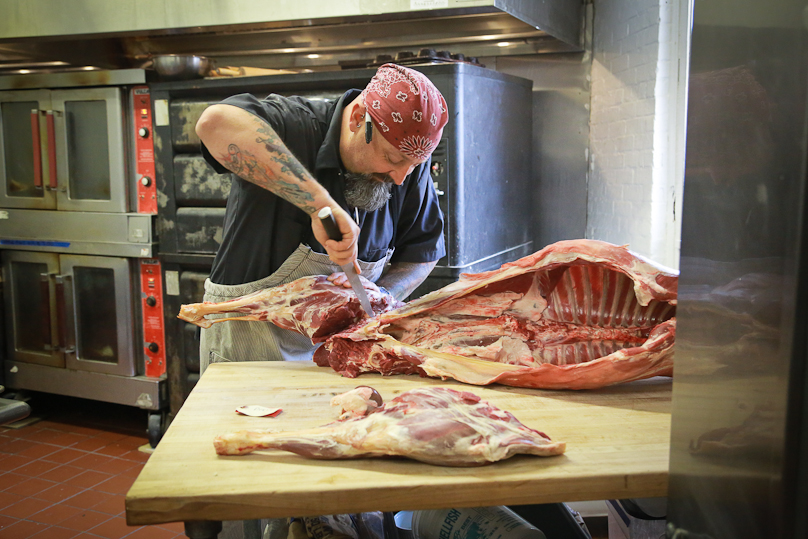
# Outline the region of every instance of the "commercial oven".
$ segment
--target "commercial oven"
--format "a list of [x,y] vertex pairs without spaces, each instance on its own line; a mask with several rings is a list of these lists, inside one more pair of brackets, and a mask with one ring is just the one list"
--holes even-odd
[[56,393],[141,407],[152,412],[150,435],[159,438],[167,396],[161,274],[153,225],[157,209],[150,93],[142,70],[123,70],[118,72],[0,77],[0,261],[4,283],[5,383],[9,388]]
[[[126,159],[133,154],[127,146],[135,140],[129,131],[134,106],[138,106],[138,117],[145,106],[150,108],[147,86],[131,88],[116,86],[49,90],[43,89],[0,92],[0,178],[3,188],[0,194],[0,207],[91,212],[109,212],[148,211],[133,206],[133,202],[151,206],[150,213],[156,212],[155,193],[152,181],[141,184],[132,181],[131,165]],[[142,131],[140,138],[148,138],[148,131]]]
[[[424,284],[412,296],[417,297],[457,280],[461,273],[484,272],[533,252],[527,219],[530,211],[532,122],[532,82],[465,62],[410,65],[426,74],[445,96],[451,117],[441,141],[432,156],[432,176],[444,215],[447,255],[441,259]],[[305,96],[312,99],[337,99],[350,88],[364,88],[376,70],[363,68],[329,72],[160,83],[150,85],[155,112],[156,178],[158,182],[160,257],[165,272],[168,369],[172,411],[177,411],[198,377],[198,343],[194,336],[194,328],[175,320],[181,304],[201,301],[204,282],[221,241],[225,207],[231,176],[216,174],[202,158],[194,129],[197,120],[206,107],[232,95],[246,92],[262,98],[271,93]]]

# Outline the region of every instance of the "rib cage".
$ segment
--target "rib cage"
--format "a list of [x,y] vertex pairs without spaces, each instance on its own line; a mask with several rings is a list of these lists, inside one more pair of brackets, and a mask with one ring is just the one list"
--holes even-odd
[[651,300],[647,306],[642,306],[636,299],[634,292],[634,282],[625,275],[603,267],[590,264],[581,264],[565,267],[559,276],[549,272],[539,277],[542,281],[542,287],[546,290],[552,286],[552,291],[547,295],[548,307],[544,314],[547,319],[586,326],[607,327],[651,327],[672,317],[675,310],[674,306],[666,302]]
[[584,341],[575,343],[566,343],[562,345],[545,347],[541,354],[541,362],[560,366],[581,364],[613,353],[618,351],[636,346],[636,343],[627,341]]
[[[447,302],[434,312],[421,313],[398,320],[384,331],[404,343],[444,353],[460,353],[479,359],[526,366],[544,364],[563,366],[582,364],[619,351],[636,347],[645,341],[651,328],[675,315],[675,306],[653,299],[645,307],[636,299],[633,280],[613,269],[582,263],[544,272],[538,271],[528,282],[518,277],[504,288],[514,290],[537,284],[548,305],[543,311],[522,310],[519,306],[520,294],[504,294],[498,289],[483,288],[479,293],[458,297]],[[525,343],[514,347],[513,342]]]

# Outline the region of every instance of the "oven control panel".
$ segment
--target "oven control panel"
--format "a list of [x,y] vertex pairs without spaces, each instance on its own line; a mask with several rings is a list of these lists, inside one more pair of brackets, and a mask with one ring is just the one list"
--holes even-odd
[[134,119],[133,123],[136,155],[137,207],[138,213],[157,214],[157,203],[155,179],[155,165],[153,136],[152,115],[149,88],[145,86],[140,86],[132,88],[132,98]]
[[151,377],[158,377],[166,372],[165,336],[164,325],[161,267],[159,260],[155,259],[141,259],[140,264],[140,272],[142,311],[145,363],[145,375]]

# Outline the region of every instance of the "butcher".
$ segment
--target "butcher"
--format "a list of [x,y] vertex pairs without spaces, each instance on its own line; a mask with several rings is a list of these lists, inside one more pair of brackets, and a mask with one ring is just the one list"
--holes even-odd
[[[363,90],[350,90],[334,101],[272,95],[260,100],[249,94],[236,95],[206,109],[196,125],[205,159],[217,172],[234,174],[226,208],[222,242],[205,285],[204,301],[221,302],[311,275],[325,275],[337,285],[351,287],[339,266],[354,263],[366,288],[378,291],[378,285],[402,301],[422,282],[445,253],[442,214],[430,175],[431,155],[438,144],[449,117],[446,102],[432,82],[420,72],[398,65],[385,63]],[[306,337],[265,322],[238,322],[200,330],[200,372],[216,361],[311,360],[314,347]],[[323,207],[330,207],[343,238],[339,241],[330,239],[317,215]]]

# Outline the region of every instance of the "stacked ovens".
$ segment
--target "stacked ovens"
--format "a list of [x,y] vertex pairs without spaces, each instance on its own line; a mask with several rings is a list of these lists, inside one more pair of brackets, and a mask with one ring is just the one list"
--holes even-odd
[[[450,121],[432,158],[432,175],[444,215],[447,252],[424,284],[412,296],[417,297],[457,280],[461,274],[490,270],[532,252],[533,247],[528,235],[531,185],[532,82],[465,63],[410,66],[427,74],[443,94],[450,110]],[[168,373],[172,413],[177,411],[199,376],[198,340],[195,327],[175,319],[181,304],[202,301],[203,285],[221,241],[226,200],[229,190],[230,175],[217,175],[203,160],[193,126],[205,108],[231,95],[248,92],[261,98],[271,93],[305,96],[314,99],[338,99],[347,89],[364,87],[375,72],[375,68],[330,72],[163,83],[150,85],[155,112],[155,150],[159,209],[157,226],[160,240],[160,260],[164,268]]]
[[167,402],[162,294],[162,276],[153,227],[157,206],[155,182],[151,100],[142,69],[108,72],[19,76],[0,79],[0,261],[3,278],[5,356],[2,364],[6,387],[66,395],[139,407],[149,411],[149,434],[158,439]]

